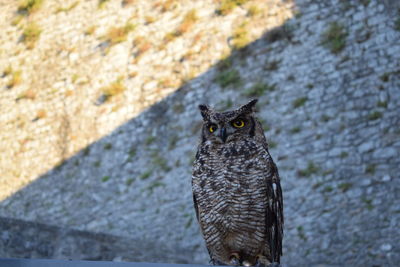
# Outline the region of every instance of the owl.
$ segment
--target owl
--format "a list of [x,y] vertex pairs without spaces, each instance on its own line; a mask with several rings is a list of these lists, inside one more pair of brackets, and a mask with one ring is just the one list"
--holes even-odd
[[210,263],[215,265],[256,266],[279,266],[282,249],[283,226],[284,222],[282,192],[278,170],[268,150],[268,146],[261,124],[255,116],[255,106],[257,98],[235,110],[224,112],[218,112],[205,105],[198,105],[203,119],[200,142],[194,163],[192,181],[193,198],[196,215],[210,256]]

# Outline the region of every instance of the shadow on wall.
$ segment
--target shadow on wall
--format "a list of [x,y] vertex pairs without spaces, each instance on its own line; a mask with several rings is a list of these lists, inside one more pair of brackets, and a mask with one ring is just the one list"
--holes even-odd
[[[83,149],[0,203],[2,216],[36,222],[36,230],[27,223],[17,220],[13,223],[21,228],[27,228],[51,236],[51,231],[58,238],[80,239],[79,231],[74,234],[69,230],[64,233],[59,229],[48,231],[45,224],[109,234],[112,240],[121,235],[121,244],[126,241],[127,236],[141,248],[143,242],[137,240],[150,240],[160,248],[152,251],[143,247],[149,253],[123,258],[130,261],[171,262],[171,255],[175,255],[175,262],[185,263],[189,261],[207,263],[208,259],[193,211],[191,191],[191,167],[196,149],[201,120],[197,107],[200,103],[208,103],[222,109],[227,109],[243,103],[248,99],[259,97],[274,86],[258,82],[256,87],[247,86],[249,79],[257,74],[245,70],[251,63],[247,62],[248,57],[266,57],[271,45],[290,45],[292,33],[291,22],[270,30],[259,39],[239,49],[234,49],[233,54],[219,62],[204,73],[188,82],[168,97],[152,106],[111,133]],[[93,259],[78,253],[73,255],[56,253],[49,254],[47,250],[30,248],[26,251],[19,251],[10,241],[17,232],[10,228],[3,244],[3,249],[8,257],[56,258],[71,257],[75,259]],[[65,151],[68,146],[69,118],[64,115],[59,128],[60,141],[58,145],[61,155],[66,155]],[[248,41],[246,31],[243,27],[241,34],[230,40],[235,47]],[[264,69],[270,71],[278,70],[278,62],[274,61]],[[15,238],[19,242],[33,237],[20,233]],[[264,62],[260,62],[255,66],[259,72]],[[2,218],[3,223],[10,226],[9,220]],[[193,252],[198,252],[199,256],[193,258]],[[39,242],[26,240],[39,246]],[[95,103],[100,106],[108,103]],[[75,251],[79,248],[69,248]],[[93,254],[98,254],[95,248]]]
[[[191,186],[191,168],[201,123],[197,105],[205,102],[224,111],[258,96],[260,113],[272,154],[281,173],[285,201],[286,235],[283,260],[296,262],[297,266],[346,263],[350,265],[389,265],[398,259],[400,247],[393,242],[399,235],[394,226],[399,224],[389,218],[389,214],[399,214],[394,202],[399,186],[391,186],[385,182],[398,175],[400,134],[397,130],[400,120],[396,110],[400,101],[398,91],[399,53],[393,53],[396,33],[391,27],[394,18],[374,2],[354,6],[325,3],[311,4],[298,2],[299,16],[266,33],[259,39],[221,61],[202,75],[190,81],[174,93],[67,160],[1,203],[1,215],[80,229],[130,237],[134,240],[150,240],[175,256],[186,250],[195,252],[189,257],[191,262],[207,263],[207,256],[196,221],[192,205]],[[380,43],[383,22],[388,32]],[[154,253],[150,254],[139,259],[152,262]],[[340,16],[344,11],[349,12],[351,20]],[[382,56],[387,59],[384,69],[381,60]],[[361,23],[359,31],[352,26]],[[368,27],[362,24],[371,18]],[[325,19],[332,15],[336,20]]]

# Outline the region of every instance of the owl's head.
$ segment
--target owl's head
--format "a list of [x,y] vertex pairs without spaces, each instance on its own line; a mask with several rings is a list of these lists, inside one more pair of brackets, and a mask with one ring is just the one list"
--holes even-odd
[[198,105],[203,118],[202,137],[202,141],[210,141],[213,143],[227,143],[233,141],[242,140],[244,136],[247,137],[254,137],[257,126],[257,121],[254,116],[255,106],[258,100],[255,99],[233,111],[219,112],[215,111],[206,105]]

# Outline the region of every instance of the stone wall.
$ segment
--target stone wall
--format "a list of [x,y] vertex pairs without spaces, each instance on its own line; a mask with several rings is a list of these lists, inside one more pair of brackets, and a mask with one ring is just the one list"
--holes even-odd
[[247,16],[252,3],[233,10],[225,16],[216,15],[219,4],[213,0],[201,1],[182,0],[138,1],[125,5],[123,0],[89,1],[67,0],[63,1],[32,1],[44,3],[28,16],[18,15],[18,1],[3,4],[0,13],[1,40],[0,45],[0,84],[1,92],[0,105],[4,113],[0,117],[0,149],[2,153],[0,164],[2,170],[0,200],[4,199],[84,148],[136,116],[146,108],[170,94],[187,81],[204,72],[220,59],[229,55],[232,49],[227,41],[235,34],[240,34],[232,41],[239,40],[244,45],[260,37],[264,31],[279,25],[292,16],[293,3],[282,3],[278,0],[264,2],[259,6],[257,15]]
[[284,196],[286,218],[283,260],[286,266],[394,266],[400,259],[399,233],[400,211],[397,199],[400,194],[399,170],[400,162],[400,78],[400,43],[399,18],[396,1],[314,1],[298,0],[293,3],[296,16],[286,21],[282,26],[267,30],[261,37],[186,83],[180,89],[115,129],[109,134],[87,146],[2,202],[0,215],[134,238],[139,238],[167,246],[187,249],[195,254],[189,260],[198,263],[207,263],[207,256],[194,214],[191,197],[191,166],[196,147],[201,117],[196,106],[203,102],[224,110],[235,107],[254,97],[259,97],[258,116],[263,122],[271,153],[280,171]]

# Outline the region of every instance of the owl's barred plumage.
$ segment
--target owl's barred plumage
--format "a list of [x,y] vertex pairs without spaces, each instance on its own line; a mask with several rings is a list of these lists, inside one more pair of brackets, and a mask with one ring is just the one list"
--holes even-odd
[[199,106],[204,121],[202,129],[201,139],[194,164],[192,181],[193,197],[196,214],[212,263],[220,265],[252,265],[265,266],[273,262],[279,263],[282,252],[283,222],[283,203],[278,170],[268,151],[268,146],[260,123],[254,115],[254,106],[258,100],[254,100],[234,111],[222,112],[217,112],[204,105]]

